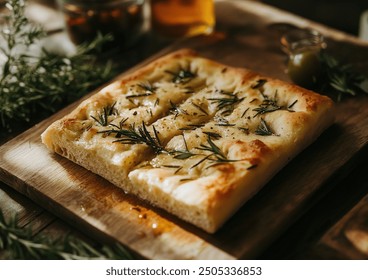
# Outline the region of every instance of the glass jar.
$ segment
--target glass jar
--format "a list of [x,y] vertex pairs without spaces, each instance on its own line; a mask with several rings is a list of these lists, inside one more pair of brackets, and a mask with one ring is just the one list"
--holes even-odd
[[108,47],[112,47],[125,48],[133,45],[142,33],[144,23],[143,8],[144,0],[59,0],[62,11],[64,15],[67,31],[72,41],[76,44],[92,41],[97,35],[99,31],[102,35],[109,34],[113,34],[113,40]]
[[212,32],[215,24],[214,0],[151,0],[151,26],[154,32],[160,35],[168,37],[183,37],[192,36],[200,34],[208,34]]
[[311,88],[316,82],[319,75],[320,75],[321,69],[320,55],[321,51],[327,47],[327,45],[322,34],[314,30],[306,29],[294,29],[284,34],[281,39],[282,49],[288,56],[287,69],[287,73],[293,82],[304,87]]

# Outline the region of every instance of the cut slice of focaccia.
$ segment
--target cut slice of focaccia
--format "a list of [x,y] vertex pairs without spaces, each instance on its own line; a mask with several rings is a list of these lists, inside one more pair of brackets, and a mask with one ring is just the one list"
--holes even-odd
[[198,56],[191,50],[182,50],[166,56],[150,64],[139,71],[110,85],[82,103],[70,114],[50,126],[42,135],[42,140],[49,148],[100,175],[127,191],[209,232],[214,232],[296,155],[317,138],[333,121],[333,103],[329,98],[278,80],[261,76],[249,70],[229,67]]

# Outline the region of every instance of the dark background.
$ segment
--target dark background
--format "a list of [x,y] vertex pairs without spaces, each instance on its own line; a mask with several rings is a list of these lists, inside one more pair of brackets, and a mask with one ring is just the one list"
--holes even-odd
[[[366,10],[368,10],[368,0],[256,0],[268,4],[293,13],[312,20],[357,36],[359,31],[359,23],[361,14]],[[45,4],[52,5],[57,1],[55,0],[33,0],[31,1],[41,2]],[[0,0],[0,5],[4,0]]]
[[350,0],[348,1],[336,0],[267,0],[262,0],[261,2],[275,6],[282,9],[312,20],[355,35],[358,35],[360,17],[363,12],[368,9],[368,0]]

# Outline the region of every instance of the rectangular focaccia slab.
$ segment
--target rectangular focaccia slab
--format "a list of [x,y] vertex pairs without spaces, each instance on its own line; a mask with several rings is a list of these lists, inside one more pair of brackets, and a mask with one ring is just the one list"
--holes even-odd
[[245,69],[234,68],[197,56],[192,50],[181,50],[155,61],[138,71],[110,85],[80,104],[73,112],[52,124],[42,135],[42,140],[49,149],[64,156],[110,181],[119,187],[211,233],[215,232],[248,200],[294,157],[317,138],[334,120],[333,103],[329,98],[287,83],[260,75]]

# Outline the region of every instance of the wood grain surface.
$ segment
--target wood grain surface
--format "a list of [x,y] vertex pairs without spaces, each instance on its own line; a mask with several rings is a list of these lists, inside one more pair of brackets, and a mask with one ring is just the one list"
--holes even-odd
[[[186,223],[123,192],[98,176],[61,157],[49,153],[40,141],[40,135],[49,124],[69,112],[76,104],[68,107],[0,147],[0,179],[53,213],[73,224],[90,236],[97,236],[119,241],[143,257],[154,259],[216,259],[255,258],[261,253],[297,219],[350,170],[358,163],[367,146],[368,138],[368,99],[348,99],[338,104],[336,123],[323,134],[319,139],[296,158],[268,183],[265,188],[235,214],[216,234],[210,235]],[[281,34],[291,26],[305,27],[310,26],[323,32],[326,36],[331,50],[352,62],[360,69],[368,70],[368,63],[360,58],[368,56],[368,46],[350,36],[307,21],[259,3],[234,1],[235,2],[220,2],[217,6],[217,12],[222,14],[222,21],[218,21],[217,32],[209,36],[182,40],[166,49],[163,53],[184,47],[191,47],[204,56],[234,66],[250,68],[263,74],[288,81],[285,71],[285,56],[281,51],[279,41]]]
[[324,259],[368,259],[368,194],[352,209],[324,234],[317,244],[309,251],[309,256],[313,258],[317,257]]

